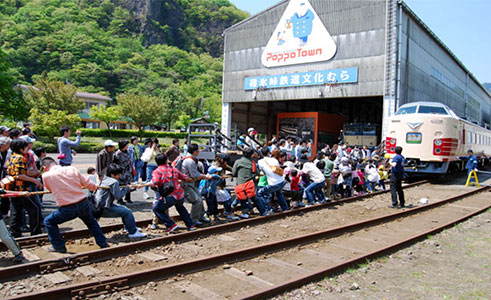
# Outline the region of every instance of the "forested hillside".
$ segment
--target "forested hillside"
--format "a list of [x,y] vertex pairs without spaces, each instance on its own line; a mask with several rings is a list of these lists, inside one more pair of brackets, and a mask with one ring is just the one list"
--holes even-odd
[[164,103],[171,98],[178,99],[180,104],[169,107],[179,113],[183,111],[196,118],[201,111],[208,110],[213,119],[219,119],[222,75],[222,33],[224,29],[247,17],[247,13],[239,10],[226,0],[165,0],[161,1],[139,0],[4,0],[0,2],[0,47],[6,55],[2,56],[10,66],[9,72],[14,82],[30,84],[45,71],[49,78],[72,83],[81,91],[104,93],[114,98],[117,94],[125,92],[146,93],[161,98]]

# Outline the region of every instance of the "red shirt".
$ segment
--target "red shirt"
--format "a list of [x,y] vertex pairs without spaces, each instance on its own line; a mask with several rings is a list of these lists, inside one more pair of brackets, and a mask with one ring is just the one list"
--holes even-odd
[[162,165],[155,169],[152,173],[152,183],[157,186],[162,186],[163,184],[172,180],[174,181],[174,190],[170,195],[174,197],[177,201],[184,197],[184,191],[181,186],[179,180],[186,180],[189,178],[174,167],[167,165]]
[[299,188],[300,175],[298,175],[294,177],[292,175],[291,180],[291,190],[293,191],[297,191],[301,190]]

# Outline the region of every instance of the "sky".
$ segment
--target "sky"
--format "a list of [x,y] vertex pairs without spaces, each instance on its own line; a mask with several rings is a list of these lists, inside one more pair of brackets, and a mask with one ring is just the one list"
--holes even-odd
[[[405,0],[405,2],[418,16],[443,42],[481,83],[487,82],[491,82],[491,0]],[[255,14],[280,2],[280,0],[229,0],[233,3],[240,9],[247,11],[252,15]],[[364,1],[362,0],[350,0],[353,1]]]

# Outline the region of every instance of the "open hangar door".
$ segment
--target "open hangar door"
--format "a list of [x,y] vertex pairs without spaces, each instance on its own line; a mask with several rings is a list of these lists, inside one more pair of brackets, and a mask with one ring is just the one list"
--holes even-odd
[[381,125],[383,112],[383,99],[380,95],[376,97],[334,98],[324,99],[326,98],[313,99],[278,101],[263,101],[232,103],[232,131],[236,125],[239,132],[244,132],[251,127],[255,128],[260,134],[264,134],[269,139],[277,133],[277,117],[278,113],[291,112],[319,112],[331,114],[338,114],[347,118],[347,123],[369,123]]

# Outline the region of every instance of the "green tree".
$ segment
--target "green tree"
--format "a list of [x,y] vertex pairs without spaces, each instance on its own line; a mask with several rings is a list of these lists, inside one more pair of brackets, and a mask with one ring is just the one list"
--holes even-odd
[[188,126],[191,122],[191,118],[187,113],[183,112],[179,115],[178,119],[176,122],[176,126],[180,128],[187,128]]
[[138,127],[140,133],[140,137],[145,126],[152,125],[162,119],[161,113],[164,109],[163,102],[159,98],[152,96],[129,93],[125,93],[117,95],[118,106],[123,116],[128,117],[131,123]]
[[79,116],[75,114],[70,114],[65,111],[50,109],[46,112],[42,112],[36,108],[32,108],[31,111],[31,115],[30,119],[33,123],[33,128],[38,134],[47,136],[49,138],[49,142],[53,140],[55,136],[59,134],[59,128],[64,125],[75,127],[81,120]]
[[13,88],[14,81],[13,77],[9,72],[9,68],[10,64],[6,60],[6,54],[0,50],[0,113],[8,119],[16,121],[23,121],[28,119],[29,115],[29,107],[22,95],[21,91],[15,91]]
[[92,106],[90,109],[89,113],[90,117],[94,119],[99,120],[105,123],[108,129],[110,137],[112,134],[110,128],[110,123],[115,121],[121,118],[121,114],[120,107],[116,106],[110,106],[112,107],[104,106]]
[[163,91],[161,98],[164,106],[162,117],[163,122],[166,124],[168,129],[170,129],[173,122],[178,114],[183,111],[188,102],[186,95],[182,90],[177,87],[172,87]]
[[29,87],[29,91],[25,94],[32,108],[38,109],[41,113],[46,113],[52,110],[60,110],[65,111],[69,114],[76,114],[85,107],[85,102],[76,97],[77,88],[73,85],[64,83],[64,82],[49,79],[44,75],[35,81],[35,86]]
[[76,97],[76,87],[72,85],[67,85],[62,82],[49,80],[45,75],[36,80],[36,85],[29,88],[25,95],[32,108],[30,112],[31,116],[30,118],[33,123],[34,130],[42,134],[46,135],[52,140],[57,133],[60,126],[64,125],[68,125],[72,126],[81,121],[77,113],[85,107],[85,103]]

